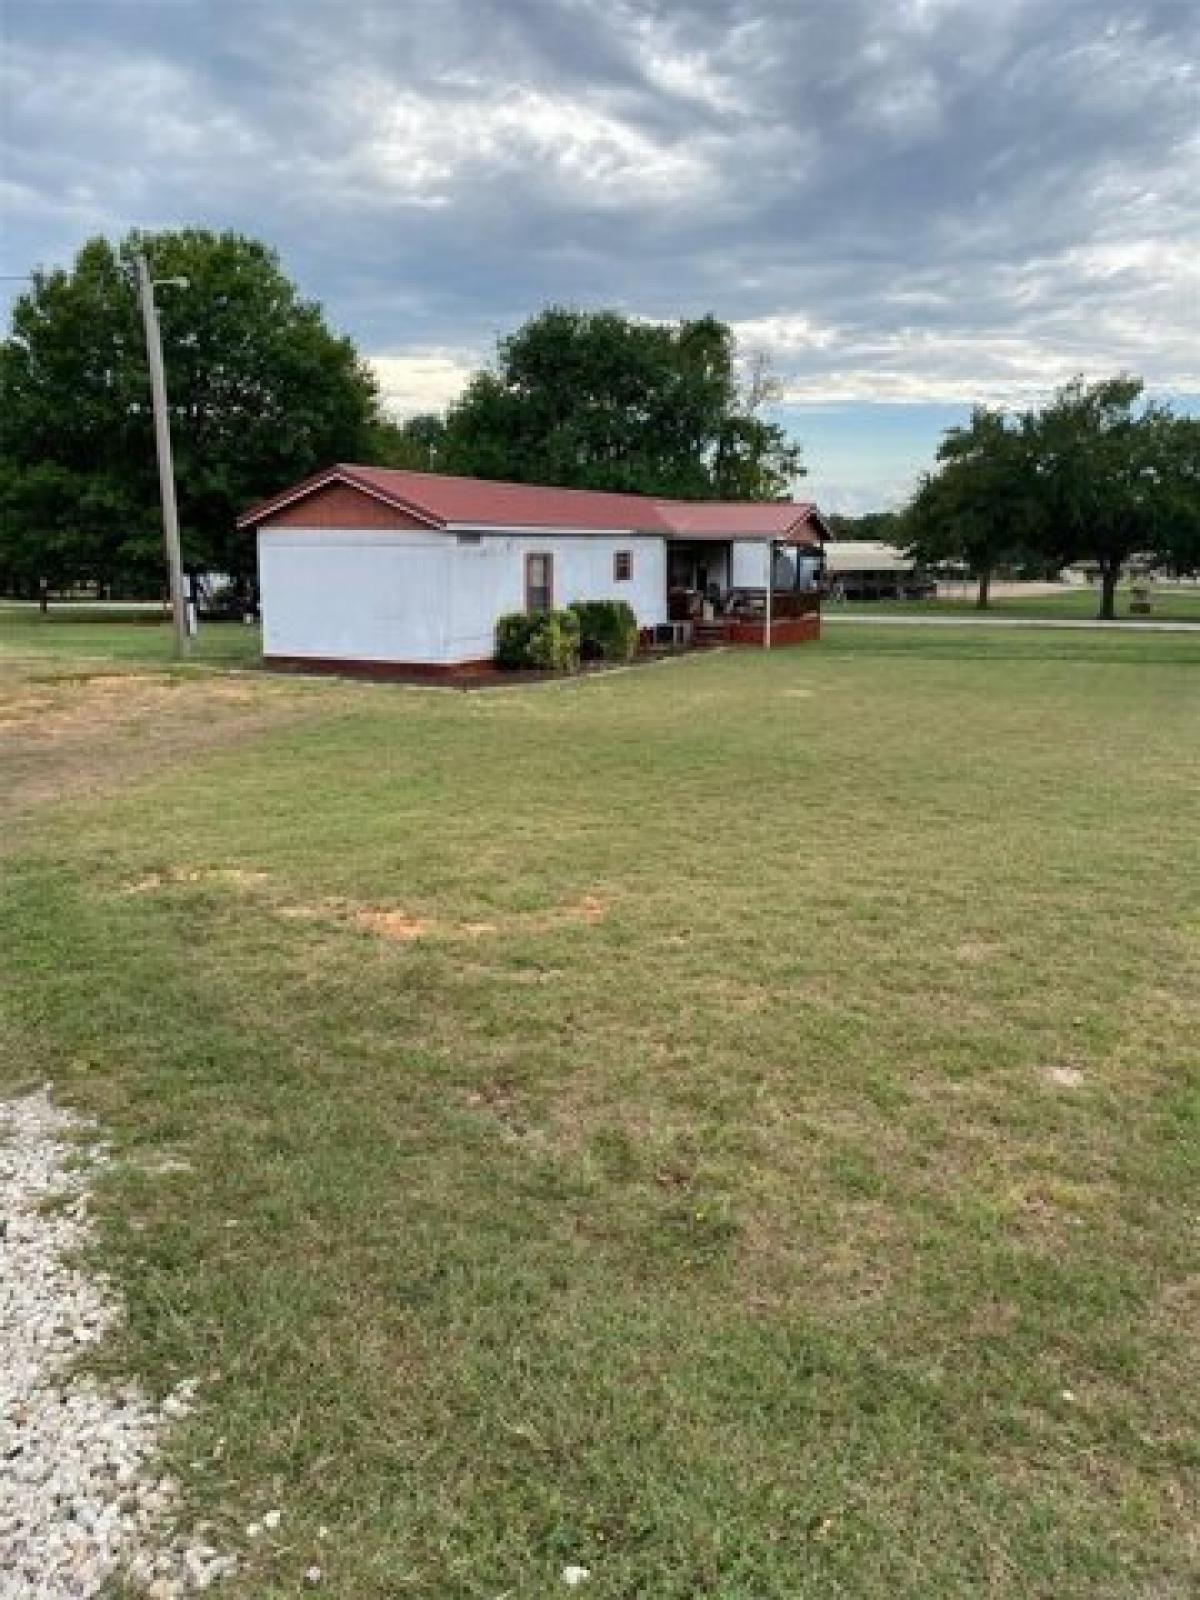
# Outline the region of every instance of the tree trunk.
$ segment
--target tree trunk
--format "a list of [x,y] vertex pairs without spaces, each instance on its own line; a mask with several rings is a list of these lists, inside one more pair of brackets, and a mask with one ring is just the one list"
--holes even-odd
[[1105,563],[1101,567],[1101,577],[1102,585],[1100,619],[1112,621],[1115,617],[1115,594],[1120,571],[1120,563]]
[[990,600],[990,585],[992,573],[990,568],[982,568],[978,574],[978,589],[976,601],[976,609],[985,610],[989,608]]

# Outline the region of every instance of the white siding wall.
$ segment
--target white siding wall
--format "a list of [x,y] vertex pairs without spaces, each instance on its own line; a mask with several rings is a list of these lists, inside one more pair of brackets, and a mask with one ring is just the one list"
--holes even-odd
[[436,662],[442,659],[442,617],[445,607],[449,548],[445,536],[437,532],[276,529],[260,530],[258,543],[264,654],[366,660],[401,660]]
[[[259,561],[265,655],[444,664],[489,658],[494,650],[494,625],[500,614],[525,608],[525,555],[538,551],[554,556],[554,600],[559,607],[580,599],[627,599],[644,627],[665,621],[665,543],[660,537],[583,534],[513,535],[483,534],[478,544],[459,543],[455,535],[440,532],[268,529],[259,531]],[[620,549],[633,553],[633,579],[619,582],[613,578],[613,556]]]
[[743,541],[734,541],[732,548],[733,556],[732,565],[733,569],[732,586],[736,588],[765,588],[767,571],[767,545],[765,541]]
[[[665,543],[661,538],[644,536],[572,535],[556,532],[550,535],[484,535],[478,545],[452,543],[448,639],[451,661],[490,657],[494,646],[494,626],[500,614],[524,610],[526,556],[531,553],[550,553],[554,562],[554,604],[561,608],[577,600],[624,599],[632,606],[643,628],[666,621]],[[633,555],[632,579],[618,582],[614,578],[614,554],[624,549]]]

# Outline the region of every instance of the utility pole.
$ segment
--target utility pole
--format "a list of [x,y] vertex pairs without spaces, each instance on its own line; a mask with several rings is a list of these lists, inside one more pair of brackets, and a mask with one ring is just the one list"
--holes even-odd
[[[175,639],[175,654],[182,659],[187,655],[190,643],[189,617],[184,587],[169,419],[159,323],[154,297],[155,284],[144,255],[140,253],[135,258],[138,292],[143,318],[151,385],[158,470]],[[187,287],[187,279],[163,280]]]

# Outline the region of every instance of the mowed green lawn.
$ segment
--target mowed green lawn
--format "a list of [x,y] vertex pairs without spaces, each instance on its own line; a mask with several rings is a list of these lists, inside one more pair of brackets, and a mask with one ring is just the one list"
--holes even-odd
[[[104,1260],[129,1298],[129,1329],[103,1360],[159,1386],[196,1374],[204,1406],[173,1442],[173,1467],[216,1544],[246,1554],[231,1596],[294,1596],[313,1561],[338,1599],[532,1600],[564,1593],[563,1566],[588,1567],[587,1597],[752,1600],[840,1596],[1191,1596],[1200,1582],[1200,1213],[1200,638],[857,628],[793,651],[721,653],[577,683],[473,694],[93,665],[13,650],[0,682],[10,801],[2,835],[3,1079],[12,1090],[51,1079],[64,1100],[96,1115],[117,1157],[99,1189]],[[280,1528],[251,1543],[242,1529],[276,1506]]]
[[[1100,607],[1100,596],[1097,588],[1081,588],[1045,594],[1017,595],[1001,594],[992,598],[986,614],[1000,619],[1009,618],[1052,620],[1097,620]],[[1200,589],[1193,585],[1154,584],[1149,618],[1135,617],[1130,613],[1131,593],[1127,586],[1119,587],[1116,597],[1117,620],[1200,623]],[[853,614],[976,614],[974,593],[961,593],[920,601],[889,601],[855,602],[831,609],[834,615],[843,610]]]
[[[0,662],[18,657],[63,657],[79,662],[104,659],[146,665],[169,664],[173,658],[174,633],[170,623],[146,610],[134,620],[121,620],[119,609],[82,604],[59,603],[43,616],[34,605],[0,602]],[[231,667],[257,664],[261,653],[259,628],[235,622],[201,625],[189,655],[197,663]]]

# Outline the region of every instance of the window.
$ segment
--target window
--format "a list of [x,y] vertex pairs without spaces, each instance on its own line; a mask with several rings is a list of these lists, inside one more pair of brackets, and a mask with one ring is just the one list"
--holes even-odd
[[553,555],[546,553],[531,553],[526,556],[526,610],[531,613],[550,611],[553,607]]
[[633,555],[631,551],[618,551],[614,553],[613,570],[614,581],[628,581],[632,579],[633,573]]

